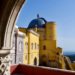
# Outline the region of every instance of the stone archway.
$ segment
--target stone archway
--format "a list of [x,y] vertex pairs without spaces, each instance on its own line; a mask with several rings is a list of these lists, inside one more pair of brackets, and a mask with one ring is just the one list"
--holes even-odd
[[0,0],[0,57],[4,57],[10,53],[11,45],[13,31],[14,29],[15,21],[20,10],[25,0]]

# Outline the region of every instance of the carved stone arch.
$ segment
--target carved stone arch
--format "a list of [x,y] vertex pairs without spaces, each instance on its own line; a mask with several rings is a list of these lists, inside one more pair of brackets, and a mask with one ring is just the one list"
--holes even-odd
[[3,74],[5,72],[6,75],[9,75],[10,73],[9,69],[10,71],[10,65],[9,67],[10,63],[10,54],[7,53],[10,53],[11,46],[12,36],[15,24],[16,19],[19,12],[25,0],[0,0],[0,53],[1,61],[4,62],[0,64],[5,64],[6,66],[5,65],[6,69],[4,69]]
[[8,51],[11,47],[11,43],[12,35],[14,27],[15,21],[20,10],[22,5],[23,5],[23,4],[25,0],[1,0],[0,3],[0,10],[1,8],[0,17],[0,49],[8,49]]

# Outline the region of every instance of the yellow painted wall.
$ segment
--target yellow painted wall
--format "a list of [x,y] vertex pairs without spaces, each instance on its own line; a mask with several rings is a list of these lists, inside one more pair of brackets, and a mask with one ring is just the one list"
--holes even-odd
[[46,35],[47,39],[54,40],[56,40],[56,26],[55,22],[50,22],[46,23]]
[[[47,57],[44,59],[46,62],[48,62],[48,60],[55,60],[56,59],[56,53],[55,53],[55,50],[56,50],[56,24],[54,22],[48,22],[48,23],[46,23],[46,27],[45,28],[38,28],[37,31],[40,34],[40,41],[39,42],[40,43],[40,51],[39,54],[40,54],[40,58],[44,55]],[[43,49],[43,46],[46,46],[46,50]],[[43,59],[43,58],[42,58]],[[40,60],[41,60],[41,59]]]
[[37,31],[40,35],[40,39],[39,37],[40,40],[45,40],[46,38],[46,33],[45,28],[38,28]]
[[[26,64],[34,65],[34,59],[37,58],[37,65],[39,65],[39,37],[38,33],[37,33],[33,31],[31,32],[32,31],[25,29],[27,28],[20,28],[18,29],[26,34],[24,41],[25,45],[24,46],[24,52],[23,61],[24,59],[23,63]],[[27,49],[26,44],[28,41],[28,47]],[[33,44],[33,50],[32,47],[32,42]],[[35,46],[35,42],[36,44],[36,49]]]
[[26,35],[24,39],[24,51],[23,60],[23,64],[28,64],[28,36]]
[[[36,35],[29,31],[28,34],[28,42],[29,40],[28,44],[29,46],[28,50],[28,54],[29,62],[27,62],[31,65],[34,65],[34,59],[37,58],[37,66],[39,63],[39,47],[38,49],[39,41],[39,36]],[[32,42],[33,44],[33,49],[32,46]],[[36,44],[36,49],[35,46],[35,42]]]
[[24,43],[24,47],[23,60],[23,64],[28,64],[28,50],[27,45],[28,41],[28,37],[26,33],[26,30],[28,29],[24,28],[19,28],[19,31],[23,32],[24,33],[25,33]]

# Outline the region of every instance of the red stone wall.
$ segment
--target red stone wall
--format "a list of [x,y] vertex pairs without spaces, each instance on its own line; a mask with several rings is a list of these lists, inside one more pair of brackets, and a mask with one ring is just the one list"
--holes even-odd
[[23,65],[19,65],[16,67],[17,66],[12,66],[11,69],[11,75],[15,74],[16,73],[22,74],[25,75],[75,75],[75,72],[71,72],[67,71],[58,70],[47,68],[36,67]]

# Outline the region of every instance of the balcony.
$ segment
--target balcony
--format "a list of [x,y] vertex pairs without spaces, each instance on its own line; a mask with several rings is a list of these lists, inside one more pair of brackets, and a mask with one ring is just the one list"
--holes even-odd
[[46,67],[39,67],[35,66],[25,65],[19,64],[21,65],[12,65],[10,69],[11,75],[75,75],[75,72],[73,71],[64,70],[62,69],[63,70],[59,69],[52,68]]

